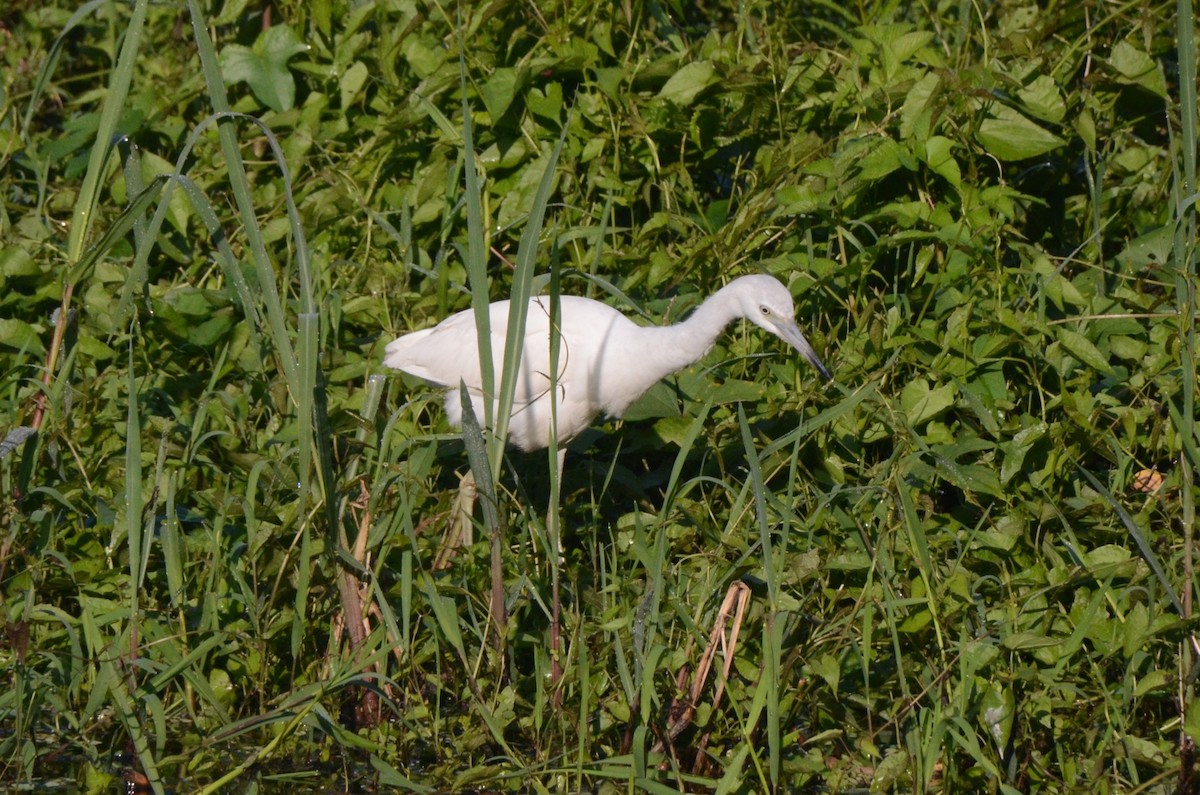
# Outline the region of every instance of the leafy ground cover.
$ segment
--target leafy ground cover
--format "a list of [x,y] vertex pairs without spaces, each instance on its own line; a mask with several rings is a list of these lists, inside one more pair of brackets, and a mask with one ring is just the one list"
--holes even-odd
[[[7,642],[0,649],[0,779],[27,788],[110,791],[121,775],[156,792],[294,788],[405,791],[1193,792],[1197,644],[1194,636],[1196,59],[1191,4],[670,2],[437,4],[413,0],[150,4],[10,2],[0,14],[0,436],[0,591]],[[545,288],[602,298],[649,323],[674,322],[732,276],[772,272],[791,286],[803,328],[836,375],[831,386],[756,330],[734,328],[703,361],[648,395],[628,416],[573,441],[561,484],[547,456],[491,453],[499,499],[468,515],[458,479],[477,449],[446,428],[436,395],[379,365],[386,341],[477,302]],[[543,506],[561,493],[562,560]],[[477,542],[449,549],[470,515]]]

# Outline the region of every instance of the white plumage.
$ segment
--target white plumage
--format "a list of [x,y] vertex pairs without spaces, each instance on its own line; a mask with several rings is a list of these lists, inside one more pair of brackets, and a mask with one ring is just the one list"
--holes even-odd
[[[557,408],[557,441],[562,444],[585,430],[600,412],[617,418],[637,399],[661,379],[699,360],[713,345],[717,336],[736,318],[746,318],[792,345],[827,378],[832,377],[795,324],[793,300],[785,286],[772,276],[755,275],[738,278],[703,302],[684,322],[664,327],[637,325],[611,306],[586,298],[562,295]],[[384,364],[447,388],[445,406],[448,419],[456,427],[461,426],[460,381],[467,385],[476,415],[483,422],[483,395],[474,312],[468,309],[446,319],[434,327],[399,337],[387,345]],[[551,421],[550,380],[550,297],[540,296],[530,300],[508,436],[510,443],[526,451],[548,447]],[[490,325],[497,392],[504,358],[510,301],[490,304]]]

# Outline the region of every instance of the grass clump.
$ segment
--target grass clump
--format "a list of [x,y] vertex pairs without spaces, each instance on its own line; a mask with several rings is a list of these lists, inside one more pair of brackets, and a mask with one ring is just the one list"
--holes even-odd
[[[103,790],[107,777],[126,774],[158,791],[215,791],[225,786],[430,790],[1190,792],[1200,714],[1192,695],[1195,478],[1195,46],[1190,5],[851,7],[794,3],[470,6],[324,1],[264,7],[90,3],[76,9],[21,2],[0,14],[0,373],[0,599],[8,642],[0,651],[0,780]],[[804,329],[836,374],[831,388],[761,335],[734,331],[700,364],[650,393],[625,419],[576,439],[562,484],[541,457],[491,452],[501,544],[469,544],[446,565],[441,538],[457,520],[466,452],[426,390],[379,367],[386,341],[472,304],[544,288],[602,298],[651,323],[674,322],[731,276],[767,270],[791,285]],[[562,491],[563,562],[540,515],[547,492]]]

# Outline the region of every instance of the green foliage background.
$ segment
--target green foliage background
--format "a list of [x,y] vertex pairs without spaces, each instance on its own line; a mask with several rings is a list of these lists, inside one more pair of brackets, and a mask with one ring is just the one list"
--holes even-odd
[[[94,1],[81,6],[15,1],[0,13],[0,435],[0,593],[8,642],[0,650],[0,780],[104,790],[123,768],[137,769],[157,792],[293,786],[430,790],[1171,792],[1193,762],[1181,749],[1200,729],[1194,698],[1195,233],[1196,69],[1191,5],[1071,3],[586,2],[446,4],[416,0],[123,4]],[[836,374],[831,386],[755,331],[735,327],[703,362],[651,393],[626,418],[575,441],[562,487],[566,552],[561,566],[542,526],[548,470],[541,456],[513,456],[503,479],[505,651],[490,644],[488,551],[482,541],[434,570],[466,457],[428,389],[380,368],[386,341],[467,306],[470,252],[486,253],[487,293],[508,297],[525,223],[545,208],[537,267],[557,271],[563,292],[597,296],[650,323],[673,322],[732,276],[766,270],[791,286],[802,326]],[[680,712],[727,594],[749,593],[746,606],[684,724]],[[561,583],[563,641],[556,675],[549,630],[552,583]],[[361,638],[345,627],[348,582],[371,607]],[[464,187],[470,140],[481,191]],[[382,722],[353,717],[376,696]]]

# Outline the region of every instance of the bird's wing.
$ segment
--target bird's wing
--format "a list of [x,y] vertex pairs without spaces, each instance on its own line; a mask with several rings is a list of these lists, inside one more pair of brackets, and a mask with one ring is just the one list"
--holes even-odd
[[[478,340],[473,310],[466,310],[447,318],[434,327],[402,336],[387,345],[384,360],[385,365],[411,374],[436,385],[453,388],[463,381],[472,392],[482,393],[483,383],[478,352]],[[524,354],[514,395],[514,405],[518,407],[536,400],[549,389],[549,328],[548,309],[536,299],[531,304],[527,317],[523,345]],[[509,302],[501,301],[490,305],[490,323],[494,378],[498,382],[502,374],[508,320]],[[565,362],[565,346],[559,362]]]
[[[383,362],[386,366],[406,372],[439,386],[456,387],[460,381],[465,381],[469,388],[478,390],[481,385],[477,352],[478,344],[473,312],[467,310],[448,317],[436,326],[401,336],[387,345]],[[493,306],[493,324],[495,314]]]
[[[550,328],[548,299],[544,296],[531,299],[526,319],[522,347],[522,358],[518,373],[518,381],[514,390],[514,412],[546,395],[550,387]],[[507,319],[506,315],[504,325],[492,327],[492,342],[495,361],[495,373],[498,381],[502,373]],[[565,365],[565,340],[561,348],[559,369],[560,375]]]

